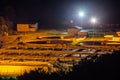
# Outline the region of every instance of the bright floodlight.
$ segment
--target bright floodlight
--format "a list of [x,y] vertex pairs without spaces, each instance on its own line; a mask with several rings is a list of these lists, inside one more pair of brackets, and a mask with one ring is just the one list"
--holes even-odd
[[93,23],[96,23],[96,18],[91,18],[91,22]]
[[84,16],[84,12],[80,12],[79,14],[82,18]]

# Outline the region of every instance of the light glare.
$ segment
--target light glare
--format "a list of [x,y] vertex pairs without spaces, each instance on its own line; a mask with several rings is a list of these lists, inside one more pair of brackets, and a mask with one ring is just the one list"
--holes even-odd
[[81,17],[84,16],[84,12],[80,12],[79,14]]
[[96,18],[91,18],[91,22],[93,23],[96,23]]

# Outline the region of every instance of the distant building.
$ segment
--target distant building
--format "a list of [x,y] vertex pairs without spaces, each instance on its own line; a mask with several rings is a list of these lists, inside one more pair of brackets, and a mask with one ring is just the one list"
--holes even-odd
[[20,32],[35,32],[36,31],[38,27],[38,23],[34,23],[36,24],[17,24],[17,31]]
[[88,33],[86,32],[78,32],[78,37],[81,37],[88,36]]
[[77,28],[68,28],[68,36],[79,37],[84,37],[88,35],[88,33],[86,32],[82,32]]
[[67,33],[68,31],[68,36],[77,36],[79,31],[77,28],[68,28]]

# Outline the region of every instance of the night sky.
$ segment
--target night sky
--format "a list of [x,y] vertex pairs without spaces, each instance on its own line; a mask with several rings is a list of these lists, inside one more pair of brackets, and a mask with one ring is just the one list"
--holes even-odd
[[14,16],[14,20],[18,23],[33,22],[39,22],[40,24],[51,25],[58,25],[67,24],[71,19],[75,21],[75,22],[79,22],[80,18],[78,15],[79,11],[84,11],[85,13],[84,22],[88,22],[90,17],[95,16],[98,20],[99,18],[99,22],[102,23],[108,24],[109,23],[111,24],[116,23],[120,24],[120,1],[114,0],[0,0],[0,14],[4,15],[7,14],[10,18],[10,14],[13,19]]

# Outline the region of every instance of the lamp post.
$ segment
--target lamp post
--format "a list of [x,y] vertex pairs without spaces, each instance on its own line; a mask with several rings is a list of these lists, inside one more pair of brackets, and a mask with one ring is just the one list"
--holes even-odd
[[93,25],[92,24],[93,34],[93,38],[94,36],[94,25],[97,21],[96,22],[96,18],[91,18],[91,22]]
[[82,27],[82,19],[84,16],[84,12],[80,11],[82,12],[79,12],[79,16],[81,17],[81,26],[79,27]]
[[[94,40],[94,26],[97,21],[96,18],[91,18],[92,27],[93,31],[92,34],[93,32],[92,38],[93,36],[93,42]],[[93,44],[94,46],[94,41]]]

